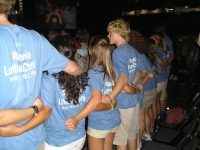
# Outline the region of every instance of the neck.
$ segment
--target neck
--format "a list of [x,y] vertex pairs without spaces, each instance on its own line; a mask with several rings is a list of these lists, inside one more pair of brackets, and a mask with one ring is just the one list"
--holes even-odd
[[14,24],[12,24],[12,23],[8,21],[7,17],[3,14],[0,14],[0,24],[5,25],[11,26],[9,27],[12,28]]
[[117,44],[116,45],[117,47],[128,44],[126,41],[122,41]]

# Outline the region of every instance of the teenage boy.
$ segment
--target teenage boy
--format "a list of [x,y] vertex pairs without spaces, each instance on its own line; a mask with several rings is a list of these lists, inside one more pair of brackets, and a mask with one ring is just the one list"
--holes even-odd
[[[139,60],[136,51],[133,47],[128,44],[129,38],[130,27],[128,23],[121,19],[119,19],[109,23],[107,27],[107,31],[109,32],[108,37],[110,41],[110,44],[114,44],[117,48],[113,51],[112,58],[113,64],[118,73],[118,77],[115,86],[109,96],[102,96],[102,102],[108,102],[115,98],[118,100],[118,106],[121,116],[121,123],[115,135],[113,143],[115,145],[117,145],[117,150],[126,150],[128,149],[133,150],[137,150],[137,144],[136,140],[139,127],[139,107],[138,100],[136,94],[128,94],[121,92],[124,87],[126,83],[131,84],[136,74],[136,69],[141,70],[146,70],[141,60]],[[134,86],[137,92],[138,87]]]

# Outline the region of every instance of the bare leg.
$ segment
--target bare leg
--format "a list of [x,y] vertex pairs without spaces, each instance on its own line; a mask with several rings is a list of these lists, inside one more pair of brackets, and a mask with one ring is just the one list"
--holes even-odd
[[147,111],[143,110],[140,109],[140,123],[139,136],[139,140],[140,142],[145,129],[145,112]]
[[163,92],[162,90],[163,95],[165,92],[166,96],[165,97],[161,96],[163,98],[161,99],[160,97],[160,108],[162,112],[166,107],[166,99],[167,93],[166,88]]
[[146,134],[150,134],[150,130],[152,126],[151,125],[151,121],[149,113],[150,108],[147,108],[145,112],[145,123],[146,127],[145,128],[145,132]]
[[160,100],[160,108],[161,106],[160,110],[163,111],[165,107],[166,102],[164,101],[166,100]]
[[113,145],[113,141],[115,134],[116,133],[109,133],[105,139],[104,146],[104,150],[112,150]]
[[133,140],[128,140],[128,150],[137,150],[137,139]]
[[162,91],[160,92],[158,92],[158,96],[156,102],[157,100],[157,112],[156,117],[159,113],[160,115],[160,97],[162,93]]
[[96,138],[89,135],[88,136],[88,144],[89,150],[103,150],[104,146],[104,143],[105,139],[103,138]]
[[141,148],[140,147],[140,141],[141,141],[139,137],[140,130],[139,132],[140,129],[138,129],[137,140],[137,149]]
[[117,150],[128,150],[127,145],[117,145]]
[[148,111],[150,119],[150,132],[153,132],[154,118],[152,108],[152,104],[149,108],[149,111]]
[[168,106],[168,94],[166,90],[166,92],[165,104],[165,108],[164,108],[165,110]]
[[159,94],[158,96],[158,92],[157,95],[154,101],[153,102],[152,106],[153,114],[154,118],[156,118],[157,114],[157,101]]

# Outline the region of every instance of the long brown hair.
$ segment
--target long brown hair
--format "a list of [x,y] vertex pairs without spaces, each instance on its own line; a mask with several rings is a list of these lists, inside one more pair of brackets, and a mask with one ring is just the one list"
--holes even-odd
[[90,63],[90,68],[93,68],[95,66],[101,65],[103,66],[103,70],[102,70],[105,74],[106,76],[107,74],[112,83],[116,82],[115,81],[115,76],[113,67],[111,57],[111,45],[110,45],[108,40],[107,37],[101,35],[97,35],[93,37],[92,38],[89,45]]
[[[73,76],[68,74],[63,71],[60,72],[52,75],[58,80],[59,85],[65,90],[66,99],[69,103],[73,102],[74,105],[79,104],[79,96],[85,88],[87,85],[88,78],[87,78],[85,74],[82,74],[78,76]],[[71,60],[75,60],[76,46],[75,46],[73,38],[69,35],[64,35],[66,36],[59,36],[55,37],[51,43],[59,52]]]

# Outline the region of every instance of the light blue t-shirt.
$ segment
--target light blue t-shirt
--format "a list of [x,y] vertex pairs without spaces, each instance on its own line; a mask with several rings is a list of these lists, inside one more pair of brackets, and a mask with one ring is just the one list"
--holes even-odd
[[44,102],[44,105],[52,108],[52,112],[51,117],[44,122],[44,126],[46,133],[46,139],[45,141],[50,145],[57,147],[65,146],[66,145],[76,141],[80,139],[86,135],[85,126],[85,119],[83,119],[78,123],[77,128],[73,131],[69,131],[67,127],[65,125],[66,120],[78,114],[84,107],[88,101],[91,97],[91,91],[88,85],[86,88],[79,97],[79,104],[75,105],[66,101],[65,90],[62,89],[59,84],[57,79],[55,79],[52,75],[48,75],[44,72],[43,77],[41,91],[41,96]]
[[[171,40],[168,36],[165,36],[166,45],[171,49],[167,52],[166,56],[166,60],[168,60],[170,55],[168,54],[173,53],[174,53],[173,46],[173,44]],[[169,64],[166,69],[166,73],[167,79],[169,76],[171,68],[171,64]]]
[[[93,111],[88,117],[88,127],[98,130],[109,130],[120,125],[121,121],[120,118],[120,114],[117,106],[116,108],[112,110],[102,111]],[[104,76],[104,74],[102,66],[96,66],[94,67],[88,71],[88,79],[89,77],[88,83],[92,91],[93,90],[97,90],[102,93],[103,97],[105,95],[109,95],[112,90],[114,85],[111,82],[107,75]]]
[[[146,70],[147,70],[147,75],[150,74],[152,74],[152,70],[148,59],[147,58],[144,54],[140,54],[140,57],[139,57],[142,61],[144,65]],[[143,105],[143,101],[144,93],[144,87],[140,92],[140,94],[136,96],[138,96],[138,98],[140,109]],[[141,79],[136,83],[138,84],[142,82],[142,79]]]
[[[145,91],[149,91],[153,89],[157,88],[156,78],[149,78],[145,85],[144,86],[143,90]],[[152,70],[150,63],[148,59],[149,58],[146,58],[145,65],[147,68],[148,73],[146,74],[152,74],[153,73]]]
[[[117,70],[116,78],[117,77],[118,79],[118,75],[121,74],[126,75],[128,78],[128,85],[132,81],[135,75],[137,70],[144,70],[145,68],[144,64],[142,63],[141,59],[137,58],[140,57],[136,54],[138,53],[136,49],[127,44],[118,47],[114,50],[112,56],[112,60],[115,70]],[[121,92],[116,96],[116,98],[118,101],[118,106],[120,109],[124,109],[131,108],[137,105],[138,101],[138,99],[136,95],[134,94],[128,94]]]
[[[0,92],[1,90],[0,99],[0,110],[7,109],[23,108],[27,108],[32,105],[35,100],[39,95],[40,88],[41,86],[42,72],[46,70],[50,73],[54,73],[59,72],[65,68],[68,64],[69,60],[58,52],[44,37],[40,35],[36,32],[32,30],[28,30],[22,27],[15,25],[11,28],[6,25],[0,25],[0,69]],[[45,136],[43,125],[39,125],[39,126],[25,133],[18,136],[10,137],[0,137],[0,150],[12,150],[16,149],[23,150],[35,150],[44,142]],[[23,125],[28,120],[20,122],[17,126]]]
[[[158,75],[156,79],[157,83],[160,83],[165,81],[166,79],[165,71],[162,72],[164,73],[158,74]],[[165,60],[165,55],[163,50],[160,46],[159,48],[158,46],[157,51],[160,55],[160,57],[164,62]],[[158,61],[157,62],[157,66],[156,64],[157,70],[157,71],[161,71],[162,67],[160,65]]]

